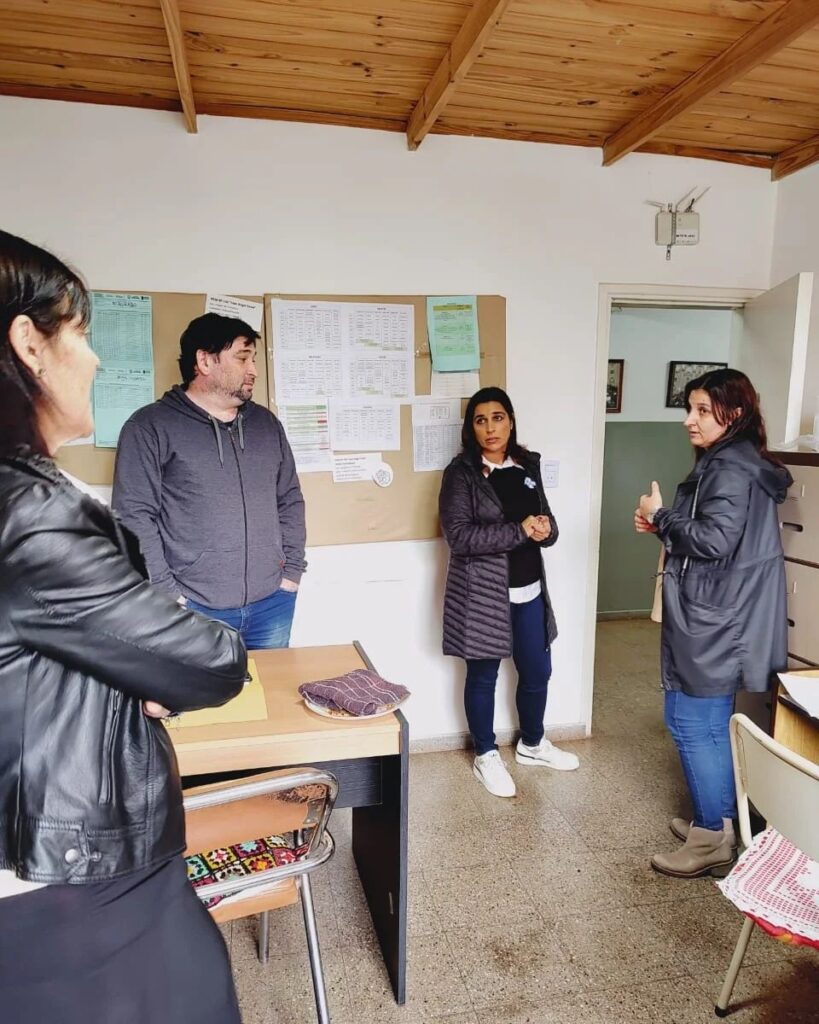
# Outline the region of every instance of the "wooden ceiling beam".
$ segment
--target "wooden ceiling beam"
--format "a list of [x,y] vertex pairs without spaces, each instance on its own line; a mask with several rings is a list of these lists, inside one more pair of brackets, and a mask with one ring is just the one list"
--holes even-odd
[[673,119],[697,106],[705,97],[728,86],[792,42],[819,22],[819,2],[815,0],[790,0],[784,5],[737,40],[731,46],[699,69],[651,106],[624,125],[606,140],[603,149],[603,165],[608,166],[635,150],[665,128]]
[[460,83],[468,73],[503,16],[511,0],[475,0],[461,27],[429,82],[410,116],[407,128],[408,145],[410,150],[417,149],[445,108]]
[[772,169],[775,158],[769,154],[715,149],[687,144],[667,143],[650,141],[639,148],[639,152],[724,162],[747,166],[766,168]]
[[819,134],[805,141],[793,146],[779,154],[774,161],[772,169],[772,180],[776,181],[819,161]]
[[197,133],[197,118],[193,90],[187,56],[184,34],[182,28],[178,0],[159,0],[165,25],[175,75],[186,126],[189,133]]

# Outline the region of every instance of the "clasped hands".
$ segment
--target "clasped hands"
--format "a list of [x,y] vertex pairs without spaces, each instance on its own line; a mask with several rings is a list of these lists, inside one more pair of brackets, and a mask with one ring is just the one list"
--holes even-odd
[[657,481],[652,481],[650,494],[641,495],[638,508],[634,511],[634,524],[636,532],[640,533],[657,532],[657,528],[649,520],[649,516],[653,516],[663,504],[662,496]]
[[551,523],[547,515],[530,516],[525,518],[521,524],[528,538],[533,540],[539,543],[547,539],[552,534]]

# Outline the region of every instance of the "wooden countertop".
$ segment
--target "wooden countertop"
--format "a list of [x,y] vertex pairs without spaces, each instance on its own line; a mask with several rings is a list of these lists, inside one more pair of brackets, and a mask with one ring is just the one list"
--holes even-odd
[[323,679],[368,666],[353,644],[335,646],[295,648],[251,652],[265,693],[268,718],[264,720],[169,730],[179,763],[180,774],[185,776],[246,769],[312,764],[321,761],[400,754],[400,723],[394,714],[374,719],[355,721],[326,719],[308,710],[297,691],[301,683]]

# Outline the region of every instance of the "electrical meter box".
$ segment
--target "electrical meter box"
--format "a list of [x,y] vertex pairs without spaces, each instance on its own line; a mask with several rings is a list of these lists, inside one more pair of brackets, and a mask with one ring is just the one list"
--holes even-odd
[[655,224],[655,243],[662,246],[683,245],[696,245],[699,240],[699,214],[695,212],[686,212],[678,213],[663,210],[657,213]]
[[698,212],[683,212],[675,214],[675,221],[674,244],[681,245],[696,245],[699,240],[699,222],[700,218]]

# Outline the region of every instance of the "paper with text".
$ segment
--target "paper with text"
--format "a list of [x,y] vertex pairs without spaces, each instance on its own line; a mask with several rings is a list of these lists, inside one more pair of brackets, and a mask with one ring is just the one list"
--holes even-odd
[[333,469],[330,443],[328,406],[327,401],[279,406],[278,413],[294,456],[297,471],[301,473],[308,472],[328,472]]
[[476,296],[432,296],[427,298],[427,324],[432,366],[437,372],[479,370],[480,364],[479,334]]
[[469,398],[480,389],[480,378],[479,371],[469,371],[440,373],[433,370],[431,376],[431,395],[437,397],[456,397]]
[[381,452],[374,453],[333,455],[333,483],[362,482],[373,482],[374,476],[381,464],[382,458]]
[[355,398],[362,397],[411,399],[415,389],[414,345],[414,306],[405,304],[354,303],[273,299],[271,303],[273,330],[273,353],[276,399],[279,404],[301,403],[316,398]]
[[462,421],[460,415],[460,398],[451,398],[417,397],[412,404],[413,446],[413,467],[416,472],[443,470],[460,450],[462,445]]
[[395,401],[380,399],[335,399],[330,402],[330,426],[331,446],[334,451],[348,452],[381,451],[400,451],[400,404]]
[[228,295],[213,295],[209,294],[206,298],[205,313],[215,313],[222,316],[240,319],[250,326],[256,333],[261,333],[264,307],[262,302],[255,302]]
[[152,337],[152,300],[150,296],[113,293],[93,292],[90,343],[100,361],[93,388],[96,447],[116,448],[121,427],[133,412],[154,400],[154,367]]

